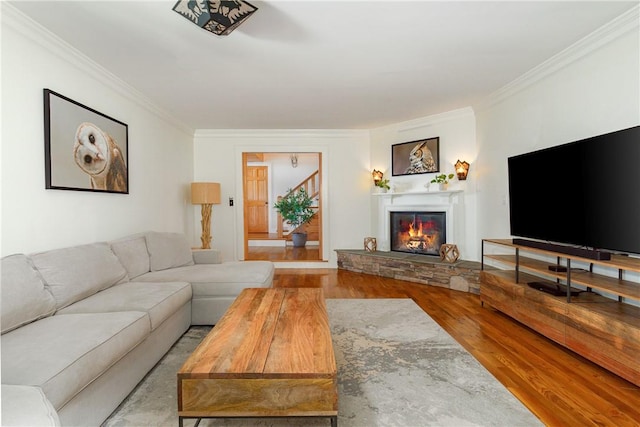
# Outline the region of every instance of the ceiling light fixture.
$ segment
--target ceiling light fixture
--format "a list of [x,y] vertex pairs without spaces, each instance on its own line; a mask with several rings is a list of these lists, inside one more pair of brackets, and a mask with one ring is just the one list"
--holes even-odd
[[219,0],[180,0],[174,5],[173,10],[200,27],[217,35],[228,35],[255,12],[258,8],[245,1],[241,0],[231,0],[227,1]]

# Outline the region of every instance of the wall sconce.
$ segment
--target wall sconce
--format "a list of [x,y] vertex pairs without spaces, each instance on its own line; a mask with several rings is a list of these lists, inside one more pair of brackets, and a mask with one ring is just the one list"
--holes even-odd
[[221,200],[220,183],[198,182],[193,182],[191,185],[191,203],[202,205],[201,209],[202,221],[201,219],[202,231],[201,239],[202,245],[201,249],[210,249],[211,236],[210,231],[212,204],[220,204]]
[[378,185],[376,184],[383,179],[383,172],[374,169],[372,172],[372,175],[374,183],[374,184]]
[[294,153],[290,155],[291,166],[294,168],[296,168],[298,165],[298,157],[297,153]]
[[470,165],[468,162],[464,161],[457,160],[454,167],[457,175],[458,179],[462,181],[467,179],[467,177]]
[[200,27],[217,35],[228,35],[255,12],[257,8],[244,0],[226,1],[204,1],[180,0],[174,5],[173,10]]

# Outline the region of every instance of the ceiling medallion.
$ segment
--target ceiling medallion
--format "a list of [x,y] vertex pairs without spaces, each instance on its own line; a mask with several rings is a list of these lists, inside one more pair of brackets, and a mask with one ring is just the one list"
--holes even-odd
[[258,8],[245,1],[241,0],[232,0],[228,1],[218,0],[209,1],[201,0],[179,0],[172,9],[200,27],[217,35],[228,35],[255,12]]

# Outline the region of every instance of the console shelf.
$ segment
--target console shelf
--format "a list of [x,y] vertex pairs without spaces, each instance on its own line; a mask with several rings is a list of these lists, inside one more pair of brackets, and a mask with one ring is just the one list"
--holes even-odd
[[[608,261],[594,260],[513,244],[511,240],[501,239],[484,239],[482,243],[482,270],[480,276],[480,295],[482,304],[487,304],[564,346],[635,384],[640,386],[640,364],[637,359],[640,352],[640,308],[637,303],[640,299],[640,282],[628,277],[640,271],[640,259],[622,256],[614,256]],[[533,281],[564,285],[569,289],[578,289],[582,292],[577,296],[566,295],[558,296],[542,292],[527,285]],[[512,252],[507,254],[486,253],[485,244],[501,252]],[[564,267],[568,271],[552,271],[549,267]],[[487,270],[485,262],[490,262],[493,268]]]

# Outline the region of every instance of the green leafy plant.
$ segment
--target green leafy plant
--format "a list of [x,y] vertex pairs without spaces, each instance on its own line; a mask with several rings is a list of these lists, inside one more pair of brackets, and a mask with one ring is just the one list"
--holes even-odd
[[454,177],[454,173],[448,174],[450,175],[442,174],[437,175],[429,182],[433,183],[444,184],[448,184],[449,180],[450,180]]
[[380,180],[375,182],[375,185],[378,187],[388,190],[390,189],[389,183],[389,179],[382,179]]
[[294,229],[309,222],[315,214],[315,211],[312,207],[314,203],[314,199],[310,197],[304,188],[301,188],[296,191],[289,190],[287,194],[274,204],[274,208],[277,209],[284,220],[291,224]]

